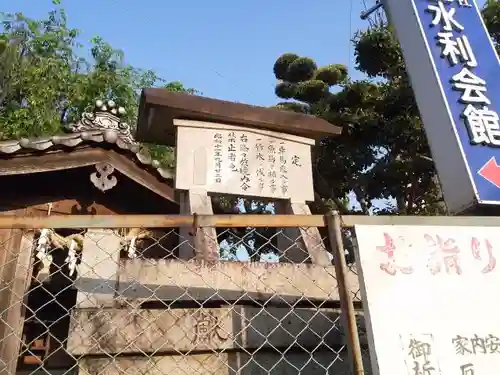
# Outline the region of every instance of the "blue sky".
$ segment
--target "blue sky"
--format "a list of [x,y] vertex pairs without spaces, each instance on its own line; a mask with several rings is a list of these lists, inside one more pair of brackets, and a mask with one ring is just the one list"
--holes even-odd
[[[376,0],[253,0],[249,1],[219,0],[212,1],[194,0],[173,1],[161,0],[61,0],[67,11],[70,26],[81,29],[83,43],[98,35],[102,37],[112,45],[124,51],[127,62],[137,67],[156,71],[165,80],[179,80],[187,86],[198,89],[206,96],[258,105],[272,105],[278,101],[274,94],[275,79],[272,70],[275,59],[284,52],[291,52],[314,58],[318,64],[342,63],[348,66],[354,79],[363,77],[355,71],[351,39],[355,31],[367,27],[368,23],[359,19],[365,1],[369,7]],[[21,12],[33,18],[43,17],[53,6],[50,0],[0,0],[2,12]],[[482,6],[484,0],[478,0]]]
[[[367,21],[360,21],[359,14],[364,9],[362,0],[288,0],[257,0],[247,1],[221,0],[213,1],[191,0],[176,1],[156,0],[139,1],[135,0],[61,0],[67,11],[70,26],[81,29],[83,43],[98,34],[115,47],[123,50],[128,62],[136,67],[152,69],[167,80],[179,80],[187,86],[196,88],[207,96],[259,105],[271,105],[277,102],[274,92],[275,79],[272,70],[274,62],[281,53],[290,52],[314,58],[319,64],[342,63],[354,68],[350,38],[356,30],[367,26]],[[53,6],[50,0],[1,0],[1,10],[7,12],[21,12],[33,18],[43,17]]]

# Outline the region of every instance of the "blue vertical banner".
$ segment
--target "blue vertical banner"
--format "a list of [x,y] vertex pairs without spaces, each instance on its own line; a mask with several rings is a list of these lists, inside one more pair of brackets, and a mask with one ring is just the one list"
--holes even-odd
[[474,0],[385,0],[385,5],[399,38],[417,101],[444,193],[444,197],[450,211],[455,214],[477,205],[500,205],[500,123],[499,119],[500,103],[500,62],[492,41],[481,17],[479,8]]

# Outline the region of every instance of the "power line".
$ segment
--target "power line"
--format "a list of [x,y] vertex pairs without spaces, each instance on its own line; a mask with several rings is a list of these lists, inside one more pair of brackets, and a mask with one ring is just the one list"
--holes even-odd
[[350,0],[349,19],[349,26],[348,49],[348,71],[351,72],[351,71],[352,65],[351,67],[352,61],[351,57],[352,49],[352,44],[351,39],[353,31],[353,22],[354,0]]

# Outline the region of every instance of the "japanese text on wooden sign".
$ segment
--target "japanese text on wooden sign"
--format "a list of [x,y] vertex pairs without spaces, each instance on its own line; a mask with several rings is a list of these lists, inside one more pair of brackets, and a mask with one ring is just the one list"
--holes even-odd
[[209,192],[245,196],[252,196],[285,199],[289,198],[297,202],[314,200],[312,180],[311,145],[315,143],[309,139],[271,132],[218,124],[195,126],[197,122],[185,121],[177,127],[177,148],[176,189],[202,188]]

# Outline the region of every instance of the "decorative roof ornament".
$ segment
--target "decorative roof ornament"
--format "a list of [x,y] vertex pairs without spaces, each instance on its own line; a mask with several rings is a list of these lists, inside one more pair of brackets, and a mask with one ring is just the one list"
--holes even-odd
[[[113,144],[122,150],[130,152],[143,167],[151,167],[164,179],[173,179],[173,172],[172,168],[162,166],[159,160],[154,159],[149,150],[136,141],[132,134],[130,125],[120,119],[126,112],[123,107],[118,107],[113,100],[106,101],[96,100],[93,112],[83,113],[81,120],[74,124],[70,124],[65,127],[70,133],[33,138],[25,138],[0,141],[0,155],[10,155],[27,150],[45,151],[58,146],[64,146],[68,148],[74,148],[84,143],[107,144]],[[112,189],[118,182],[117,178],[113,176],[114,168],[110,163],[101,163],[96,165],[96,172],[91,174],[90,178],[93,184],[102,192]],[[42,248],[38,252],[43,255]]]
[[117,185],[118,181],[117,177],[113,175],[114,171],[114,167],[108,163],[100,163],[95,165],[96,172],[92,173],[90,177],[91,182],[93,183],[95,187],[99,189],[100,191],[104,192],[111,189]]
[[106,141],[113,143],[122,143],[133,145],[137,144],[131,132],[130,125],[122,121],[121,118],[126,112],[125,108],[121,107],[117,107],[115,102],[111,100],[106,101],[98,100],[95,103],[95,107],[92,113],[86,112],[82,114],[82,118],[78,123],[69,125],[68,129],[74,133],[89,132],[94,132],[94,131],[103,133]]

